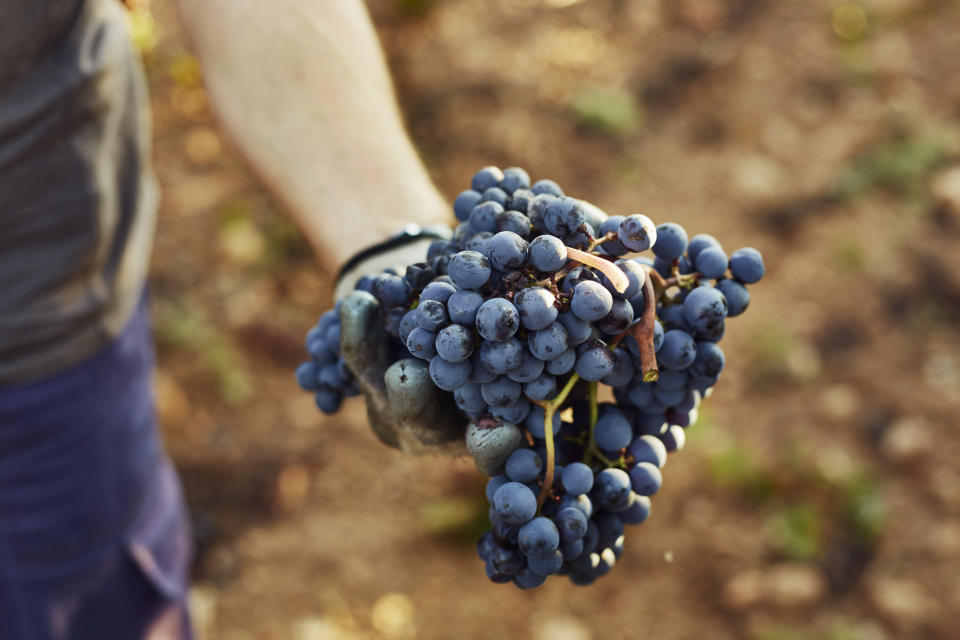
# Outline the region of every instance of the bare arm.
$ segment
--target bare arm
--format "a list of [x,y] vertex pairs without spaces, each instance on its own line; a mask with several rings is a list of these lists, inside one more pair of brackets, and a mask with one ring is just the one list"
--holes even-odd
[[207,86],[221,120],[254,170],[287,207],[328,268],[341,263],[356,250],[380,240],[409,221],[423,225],[448,219],[447,205],[430,180],[404,130],[382,53],[365,7],[360,0],[180,0],[180,12],[203,67]]

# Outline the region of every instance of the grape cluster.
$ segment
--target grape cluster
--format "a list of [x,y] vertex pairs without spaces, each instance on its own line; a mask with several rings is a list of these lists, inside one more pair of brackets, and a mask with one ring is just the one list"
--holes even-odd
[[340,343],[341,323],[339,315],[339,302],[335,307],[321,315],[317,325],[309,330],[306,339],[306,349],[312,359],[299,365],[296,371],[296,378],[301,388],[315,393],[316,404],[321,411],[327,414],[332,414],[338,411],[344,398],[359,395],[360,391],[353,376],[341,354]]
[[[378,299],[397,359],[412,356],[428,361],[432,382],[451,394],[467,419],[466,444],[480,471],[491,477],[486,488],[492,527],[477,543],[489,579],[532,589],[552,574],[567,575],[575,584],[587,584],[609,571],[623,550],[625,525],[642,523],[650,514],[650,497],[660,488],[667,452],[683,448],[684,428],[695,422],[699,403],[711,390],[726,362],[718,342],[724,334],[726,318],[741,314],[750,303],[747,287],[764,276],[761,253],[748,247],[728,255],[711,235],[689,236],[678,223],[655,225],[646,215],[610,216],[590,204],[568,196],[550,179],[532,183],[524,169],[485,167],[472,178],[471,187],[455,197],[454,212],[459,223],[449,239],[432,242],[424,262],[408,266],[403,276],[392,270],[363,277],[356,285]],[[324,340],[306,378],[319,371],[318,407],[325,411],[338,407],[327,395],[352,384],[329,342],[337,337],[327,313],[314,331],[313,343]],[[598,382],[610,387],[615,402],[599,402]],[[654,257],[632,255],[651,249]]]

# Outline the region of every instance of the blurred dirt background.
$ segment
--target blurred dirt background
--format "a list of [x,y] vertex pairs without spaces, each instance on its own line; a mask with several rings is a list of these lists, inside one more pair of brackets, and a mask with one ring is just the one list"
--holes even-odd
[[585,590],[555,578],[533,593],[487,582],[472,543],[485,521],[484,482],[468,460],[404,457],[380,445],[365,426],[362,402],[353,399],[336,418],[323,418],[292,380],[306,330],[330,304],[331,274],[319,271],[302,237],[251,177],[215,123],[196,61],[190,56],[170,1],[139,2],[131,18],[153,89],[157,168],[164,192],[152,277],[160,364],[156,388],[167,442],[182,473],[194,513],[199,548],[192,601],[202,639],[436,639],[745,638],[753,640],[881,640],[899,638],[957,638],[960,626],[960,228],[960,7],[950,0],[728,0],[373,0],[371,7],[412,135],[438,185],[451,199],[483,164],[520,165],[613,212],[640,212],[718,236],[729,251],[748,244],[763,250],[768,270],[746,314],[730,323],[724,344],[729,365],[681,454],[671,457],[650,521],[628,532],[625,553],[611,574]]

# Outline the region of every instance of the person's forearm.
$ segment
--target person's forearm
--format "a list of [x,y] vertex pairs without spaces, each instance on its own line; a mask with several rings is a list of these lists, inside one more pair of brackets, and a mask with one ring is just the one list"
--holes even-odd
[[431,182],[403,128],[383,56],[363,3],[358,0],[309,1],[305,0],[181,0],[180,13],[195,46],[216,111],[249,163],[295,218],[322,260],[330,267],[342,262],[358,249],[384,238],[408,222],[425,224],[449,218],[444,200]]

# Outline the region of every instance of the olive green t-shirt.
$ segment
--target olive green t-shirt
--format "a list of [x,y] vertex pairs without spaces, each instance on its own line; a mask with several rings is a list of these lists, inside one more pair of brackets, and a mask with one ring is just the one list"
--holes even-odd
[[125,325],[140,297],[144,285],[155,220],[157,191],[150,167],[149,107],[142,72],[127,34],[124,10],[117,0],[0,0],[0,386],[45,378],[75,365],[108,343]]

